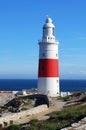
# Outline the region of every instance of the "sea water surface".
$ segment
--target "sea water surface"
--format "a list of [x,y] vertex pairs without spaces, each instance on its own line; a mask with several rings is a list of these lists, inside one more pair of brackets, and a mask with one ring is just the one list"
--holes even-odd
[[[0,79],[0,90],[3,90],[6,91],[4,90],[8,91],[6,90],[11,91],[19,91],[23,89],[26,89],[37,88],[37,79]],[[86,80],[60,80],[60,91],[66,92],[65,91],[67,92],[68,91],[72,92],[75,91],[81,91],[86,90]]]

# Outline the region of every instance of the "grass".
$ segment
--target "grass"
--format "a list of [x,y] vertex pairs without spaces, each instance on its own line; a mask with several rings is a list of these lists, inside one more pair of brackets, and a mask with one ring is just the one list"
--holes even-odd
[[26,99],[25,104],[26,105],[31,105],[32,104],[32,100],[30,99]]
[[58,112],[54,112],[50,114],[50,118],[48,120],[44,121],[39,121],[36,119],[34,119],[29,122],[30,124],[30,126],[26,129],[31,130],[59,130],[65,127],[70,126],[71,123],[76,122],[85,117],[86,115],[86,105],[73,105],[75,106],[70,106],[64,107],[64,109]]
[[50,117],[49,122],[56,122],[60,124],[61,124],[60,127],[64,127],[70,125],[70,124],[79,120],[86,116],[86,104],[85,106],[77,105],[75,106],[69,106],[65,108],[61,111],[52,113],[51,115],[50,113]]
[[6,129],[9,130],[20,130],[20,126],[15,124],[14,124],[10,126]]
[[24,111],[29,109],[25,107],[22,107],[21,110]]
[[61,97],[62,96],[57,97],[58,100],[69,101],[71,101],[72,97],[71,95],[67,95],[69,96]]
[[69,106],[65,107],[62,111],[56,112],[54,112],[50,114],[50,118],[48,120],[44,121],[40,121],[36,119],[31,120],[29,123],[31,125],[26,129],[31,130],[59,130],[70,125],[71,123],[76,122],[86,116],[86,105],[75,105],[73,106]]
[[27,130],[35,130],[36,127],[36,130],[60,130],[60,129],[70,125],[70,124],[79,120],[86,116],[86,105],[82,106],[81,105],[77,105],[75,106],[69,106],[65,108],[61,111],[57,112],[54,112],[50,114],[50,118],[46,121],[39,121],[35,120],[31,122],[33,123],[30,123],[30,128]]

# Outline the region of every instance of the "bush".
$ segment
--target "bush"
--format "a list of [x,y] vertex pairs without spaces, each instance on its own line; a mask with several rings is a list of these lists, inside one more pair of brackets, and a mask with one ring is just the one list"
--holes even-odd
[[47,122],[43,121],[39,121],[36,119],[32,119],[34,120],[30,121],[30,130],[59,130],[70,125],[70,124],[79,120],[86,116],[86,105],[76,105],[72,106],[69,106],[65,107],[62,111],[56,112],[54,112],[50,114],[50,118],[47,120],[45,121]]
[[34,119],[30,121],[30,125],[34,125],[33,126],[37,125],[38,121],[39,123],[38,119]]
[[19,125],[14,124],[10,126],[6,129],[9,130],[19,130],[20,126],[19,128]]
[[[57,124],[53,123],[44,123],[42,127],[42,130],[57,130]],[[41,129],[40,128],[40,130],[41,130]]]
[[57,97],[58,100],[69,101],[73,98],[72,97],[71,95],[67,95],[69,96],[61,97],[62,96]]
[[67,97],[63,97],[63,101],[70,101],[72,97],[70,96],[65,96]]
[[28,109],[24,107],[20,109],[23,111]]
[[31,99],[27,99],[25,103],[25,105],[31,105],[32,101]]

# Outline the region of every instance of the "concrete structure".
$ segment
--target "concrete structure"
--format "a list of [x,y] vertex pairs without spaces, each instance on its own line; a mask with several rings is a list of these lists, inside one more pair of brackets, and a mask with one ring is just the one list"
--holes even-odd
[[27,94],[26,90],[22,90],[22,93],[25,97]]
[[49,109],[48,108],[47,105],[41,105],[37,107],[35,107],[33,108],[28,110],[22,111],[18,113],[9,113],[6,115],[2,115],[4,116],[0,117],[0,130],[5,127],[7,127],[12,124],[23,124],[28,122],[30,120],[25,120],[27,119],[31,117],[31,116],[45,111]]
[[60,96],[62,97],[66,97],[67,96],[72,95],[72,92],[60,92]]
[[49,95],[49,96],[53,97],[59,95],[60,90],[59,87],[59,75],[58,60],[58,46],[59,42],[57,41],[56,40],[54,35],[54,31],[55,27],[52,22],[52,19],[51,18],[47,18],[45,23],[43,27],[43,34],[42,41],[39,41],[39,61],[38,76],[38,89],[40,93]]

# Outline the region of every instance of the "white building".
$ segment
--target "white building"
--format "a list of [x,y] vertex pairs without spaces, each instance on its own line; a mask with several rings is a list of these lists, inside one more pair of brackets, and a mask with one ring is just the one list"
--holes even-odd
[[59,74],[58,59],[58,46],[59,42],[57,41],[56,40],[54,35],[54,31],[55,27],[53,23],[52,24],[52,20],[51,18],[47,18],[45,23],[43,27],[43,35],[42,40],[38,43],[39,45],[39,61],[38,76],[38,89],[40,93],[49,95],[49,96],[53,97],[59,95],[60,91],[59,84]]

